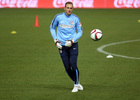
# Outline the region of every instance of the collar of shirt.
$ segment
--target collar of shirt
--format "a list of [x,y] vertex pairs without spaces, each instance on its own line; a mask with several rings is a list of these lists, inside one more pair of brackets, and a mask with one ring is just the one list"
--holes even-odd
[[68,15],[65,14],[65,11],[64,14],[66,17],[70,17],[72,14],[68,16]]

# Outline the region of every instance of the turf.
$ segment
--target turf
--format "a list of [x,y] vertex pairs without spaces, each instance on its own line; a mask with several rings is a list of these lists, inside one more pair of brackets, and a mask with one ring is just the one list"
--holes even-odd
[[[80,72],[80,83],[84,86],[84,90],[77,93],[71,93],[71,89],[73,88],[73,82],[69,78],[66,73],[61,60],[57,49],[54,44],[49,30],[50,24],[55,15],[59,13],[63,12],[63,9],[0,9],[0,100],[140,100],[140,59],[130,59],[118,57],[114,57],[113,59],[106,59],[107,54],[100,53],[95,49],[105,44],[106,44],[124,41],[140,39],[140,23],[137,21],[140,20],[140,9],[75,9],[73,13],[79,16],[81,20],[83,28],[83,36],[79,40],[79,50],[78,65]],[[104,48],[105,51],[117,54],[140,58],[140,41],[136,41],[138,42],[134,42],[119,44],[115,45]],[[90,34],[91,30],[97,28],[103,31],[103,38],[99,41],[92,41],[90,38]],[[40,27],[34,27],[35,19],[36,14],[39,16],[39,23]],[[11,34],[12,31],[16,31],[16,34]]]

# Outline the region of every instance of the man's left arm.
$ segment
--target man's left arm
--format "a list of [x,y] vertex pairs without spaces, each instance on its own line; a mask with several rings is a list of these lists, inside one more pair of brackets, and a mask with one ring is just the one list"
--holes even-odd
[[82,25],[79,19],[78,19],[75,26],[77,31],[76,36],[71,40],[67,40],[65,44],[65,46],[70,47],[71,47],[73,43],[77,42],[78,40],[82,35],[83,34]]
[[78,40],[82,35],[83,34],[82,25],[79,19],[78,19],[76,24],[77,34],[76,35],[73,39],[74,41],[78,41]]

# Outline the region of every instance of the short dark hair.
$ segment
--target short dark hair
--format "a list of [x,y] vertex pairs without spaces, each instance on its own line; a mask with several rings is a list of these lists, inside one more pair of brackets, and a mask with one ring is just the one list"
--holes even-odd
[[65,8],[67,4],[72,4],[73,7],[73,3],[69,1],[65,3]]

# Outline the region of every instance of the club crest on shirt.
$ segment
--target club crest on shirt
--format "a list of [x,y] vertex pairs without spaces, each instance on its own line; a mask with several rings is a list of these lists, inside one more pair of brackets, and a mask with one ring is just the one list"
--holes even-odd
[[71,20],[70,23],[73,24],[74,24],[74,21]]

